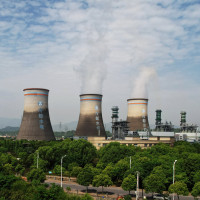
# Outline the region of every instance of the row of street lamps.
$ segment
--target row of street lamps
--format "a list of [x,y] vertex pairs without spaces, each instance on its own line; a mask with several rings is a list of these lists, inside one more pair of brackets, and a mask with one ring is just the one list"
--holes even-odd
[[[139,198],[139,174],[140,174],[137,170],[136,174],[137,172],[137,179],[136,194],[136,200],[140,199]],[[62,169],[63,159],[67,156],[65,155],[61,157],[61,187],[63,187],[63,182],[62,178],[63,180]],[[176,159],[173,164],[173,185],[175,182],[175,164],[177,161]],[[39,153],[37,150],[37,170],[38,168],[38,161],[39,157]],[[131,155],[130,157],[130,170],[131,168]],[[174,200],[174,192],[173,194],[173,200]]]

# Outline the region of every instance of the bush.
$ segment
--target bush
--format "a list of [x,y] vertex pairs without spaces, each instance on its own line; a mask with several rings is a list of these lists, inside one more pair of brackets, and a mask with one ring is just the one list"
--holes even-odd
[[32,181],[35,180],[41,182],[39,183],[43,183],[45,181],[46,177],[45,173],[40,169],[32,169],[27,175],[27,177],[28,181]]

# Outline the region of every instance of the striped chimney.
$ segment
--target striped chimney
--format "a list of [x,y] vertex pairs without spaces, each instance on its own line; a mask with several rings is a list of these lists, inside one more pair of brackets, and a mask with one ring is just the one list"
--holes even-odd
[[128,112],[127,119],[130,132],[131,131],[143,130],[147,128],[149,128],[148,115],[148,99],[140,98],[136,98],[132,99],[129,99],[127,100],[128,104]]
[[106,133],[104,127],[102,115],[101,103],[102,101],[102,95],[98,94],[84,94],[80,95],[80,112],[79,119],[76,131],[75,136],[82,137],[86,137],[90,136],[95,137],[106,137]]
[[19,132],[17,138],[17,140],[25,139],[28,140],[47,140],[47,141],[51,140],[55,140],[54,134],[52,128],[49,116],[48,103],[48,98],[49,90],[40,88],[27,88],[29,89],[24,89],[24,111],[22,120]]

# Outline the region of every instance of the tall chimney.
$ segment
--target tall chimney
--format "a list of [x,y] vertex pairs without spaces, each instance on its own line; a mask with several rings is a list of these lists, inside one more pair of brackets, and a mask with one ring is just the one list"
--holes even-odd
[[52,128],[49,116],[48,103],[48,96],[49,90],[40,88],[30,88],[22,90],[24,91],[24,111],[22,120],[19,132],[17,138],[17,140],[25,139],[28,140],[47,140],[47,141],[51,140],[55,140],[54,134]]
[[155,122],[156,120],[156,125],[161,125],[162,118],[161,117],[162,110],[158,109],[156,111],[156,118]]
[[102,101],[102,95],[98,94],[84,94],[80,95],[80,112],[79,119],[76,131],[75,136],[82,137],[86,137],[90,136],[95,137],[106,137],[106,133],[104,127],[102,115],[101,103]]
[[181,113],[181,117],[180,126],[182,126],[186,124],[186,112],[185,111],[181,111],[180,115]]
[[148,115],[148,108],[147,110],[148,103],[148,99],[140,98],[135,98],[133,99],[129,99],[127,100],[128,104],[128,113],[127,118],[129,129],[130,131],[134,131],[147,129],[149,128]]

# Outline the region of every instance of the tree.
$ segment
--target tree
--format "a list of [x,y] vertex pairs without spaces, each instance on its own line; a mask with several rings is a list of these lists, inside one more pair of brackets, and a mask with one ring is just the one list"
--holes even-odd
[[90,195],[86,193],[86,195],[85,193],[81,199],[82,200],[93,200],[93,199]]
[[[53,173],[57,175],[60,175],[61,173],[61,165],[56,165],[53,170]],[[66,170],[63,166],[62,169],[63,174]]]
[[84,167],[82,171],[78,174],[77,178],[77,182],[81,185],[86,186],[86,191],[88,190],[88,186],[92,183],[93,178],[93,174],[92,174],[90,169],[87,165],[86,167]]
[[170,185],[168,190],[170,194],[171,193],[176,193],[178,195],[178,199],[179,199],[179,195],[185,195],[185,196],[189,194],[189,192],[186,184],[182,182],[175,182],[175,183]]
[[95,188],[96,187],[102,186],[102,194],[103,192],[103,187],[109,186],[113,184],[110,177],[108,175],[104,174],[99,174],[101,175],[96,175],[93,180],[92,184]]
[[78,167],[73,167],[72,171],[71,172],[71,176],[73,177],[77,177],[78,175],[82,170],[82,168],[77,166]]
[[150,192],[162,193],[166,188],[165,186],[165,182],[163,181],[164,177],[161,176],[163,175],[155,174],[150,174],[149,176],[145,178],[144,183],[144,188],[147,193]]
[[19,173],[21,175],[24,173],[25,169],[21,164],[18,164],[15,168],[15,172]]
[[193,177],[194,184],[195,183],[200,182],[200,171],[199,171],[195,173]]
[[18,178],[13,175],[5,175],[0,173],[0,190],[9,189],[10,189],[11,185],[16,181],[20,179]]
[[13,172],[13,168],[12,164],[7,163],[7,164],[4,165],[3,168],[5,174],[12,174]]
[[137,181],[135,176],[130,174],[131,175],[127,175],[129,176],[125,178],[124,179],[121,186],[123,189],[123,190],[128,191],[129,191],[129,195],[130,193],[130,191],[136,189],[136,187]]
[[200,196],[200,182],[199,182],[195,183],[195,184],[193,188],[191,193],[193,197],[194,196],[195,197]]
[[62,189],[59,185],[53,184],[52,185],[50,188],[48,194],[49,192],[49,199],[47,200],[66,200],[66,195],[63,189],[63,187]]
[[112,142],[107,145],[99,150],[98,153],[100,158],[100,162],[104,164],[104,168],[108,163],[113,162],[111,163],[116,163],[120,160],[127,156],[133,155],[134,154],[131,148],[130,148],[125,145],[121,145],[120,143],[116,142]]
[[119,161],[115,164],[114,169],[114,175],[115,175],[113,180],[115,183],[115,184],[120,186],[123,180],[124,175],[127,170],[128,170],[130,166],[127,160],[125,159]]
[[41,183],[43,183],[45,181],[46,177],[45,173],[40,169],[32,169],[27,175],[27,179],[30,181],[36,180],[40,182]]

